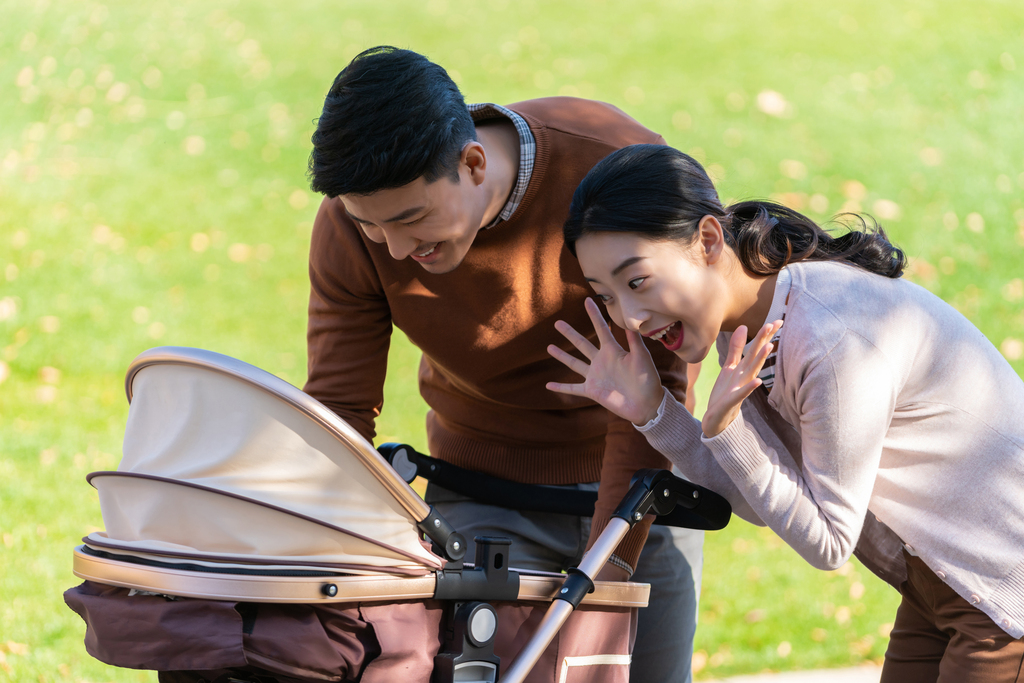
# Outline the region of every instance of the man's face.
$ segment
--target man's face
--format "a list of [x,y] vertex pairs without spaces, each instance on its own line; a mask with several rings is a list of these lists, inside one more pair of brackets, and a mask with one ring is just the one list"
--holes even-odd
[[422,177],[402,187],[377,191],[369,195],[344,195],[340,197],[349,215],[372,241],[387,244],[391,256],[399,261],[410,257],[430,273],[441,274],[454,270],[464,259],[481,227],[484,212],[478,186],[464,164],[460,164],[460,183],[445,176],[429,184]]

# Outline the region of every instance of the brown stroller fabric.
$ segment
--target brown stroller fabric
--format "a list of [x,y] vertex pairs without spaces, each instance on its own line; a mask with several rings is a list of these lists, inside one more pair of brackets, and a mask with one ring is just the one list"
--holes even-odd
[[[296,681],[359,681],[363,683],[430,682],[434,656],[440,649],[444,603],[434,600],[357,604],[346,603],[306,604],[240,603],[134,594],[125,589],[88,581],[65,592],[65,602],[87,622],[86,645],[88,654],[112,666],[162,671],[161,680],[180,682],[261,676],[262,680],[289,683]],[[528,683],[574,682],[627,683],[629,655],[635,638],[636,609],[581,605],[559,632],[527,679]],[[494,650],[506,666],[535,632],[548,604],[497,602],[498,628]]]
[[[450,603],[431,598],[444,559],[430,551],[417,530],[431,510],[367,441],[328,409],[281,379],[234,359],[201,350],[168,347],[147,351],[133,362],[126,381],[130,407],[123,457],[117,471],[92,473],[88,480],[98,489],[106,530],[89,534],[75,553],[75,573],[86,582],[65,592],[65,603],[85,620],[87,653],[112,666],[160,671],[162,681],[360,682],[364,683],[429,682],[443,640]],[[638,606],[646,605],[647,585],[600,583],[571,616],[526,679],[532,683],[626,682]],[[519,602],[490,602],[498,612],[494,649],[504,670],[534,634],[563,576],[520,573]]]

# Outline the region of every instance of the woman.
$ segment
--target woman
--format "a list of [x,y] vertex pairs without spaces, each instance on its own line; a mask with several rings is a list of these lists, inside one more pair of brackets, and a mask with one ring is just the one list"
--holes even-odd
[[[879,230],[859,221],[858,228],[834,237],[804,216],[776,204],[747,201],[724,209],[701,164],[669,147],[638,145],[619,150],[594,167],[576,191],[564,231],[567,244],[612,320],[627,331],[628,352],[617,345],[593,300],[586,302],[601,348],[561,321],[555,325],[587,359],[582,361],[551,346],[549,352],[586,379],[582,384],[548,384],[553,391],[589,397],[631,422],[690,479],[726,495],[739,515],[756,524],[767,524],[813,566],[836,570],[853,554],[904,595],[891,633],[882,679],[886,683],[1023,681],[1024,637],[1024,384],[989,341],[957,311],[927,291],[900,278],[906,258]],[[642,337],[659,341],[688,363],[700,362],[717,343],[722,369],[700,423],[661,386]]]

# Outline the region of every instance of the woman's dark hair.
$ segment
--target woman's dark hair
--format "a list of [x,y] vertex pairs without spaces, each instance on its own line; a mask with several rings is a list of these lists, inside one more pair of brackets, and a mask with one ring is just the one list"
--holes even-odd
[[421,177],[430,183],[444,176],[458,182],[458,165],[462,149],[466,142],[476,139],[475,127],[460,91],[444,69],[417,53],[388,46],[378,46],[362,52],[337,76],[327,96],[313,136],[308,175],[313,190],[331,197],[347,194],[370,194],[379,190],[403,186]]
[[860,215],[848,214],[858,225],[842,234],[833,235],[802,214],[774,202],[746,201],[724,208],[712,182],[701,165],[691,157],[671,147],[645,144],[629,146],[616,151],[594,166],[575,191],[564,228],[564,237],[569,250],[575,255],[575,242],[584,235],[597,232],[633,232],[655,239],[689,242],[696,238],[698,222],[707,214],[716,217],[722,225],[727,243],[733,248],[745,269],[756,275],[772,275],[791,263],[802,261],[845,261],[886,277],[899,278],[907,264],[905,253],[889,242],[883,229],[872,219],[870,224]]

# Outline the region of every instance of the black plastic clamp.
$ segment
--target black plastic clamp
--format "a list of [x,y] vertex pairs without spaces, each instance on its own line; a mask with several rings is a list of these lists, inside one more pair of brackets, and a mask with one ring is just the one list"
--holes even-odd
[[447,568],[437,572],[434,599],[461,601],[468,600],[513,601],[518,599],[520,584],[518,572],[509,571],[508,561],[511,540],[503,537],[489,537],[479,536],[474,538],[476,543],[475,562],[473,568],[460,567],[456,569]]
[[612,516],[626,521],[632,529],[648,512],[659,516],[684,517],[690,522],[680,526],[713,530],[724,528],[731,515],[731,506],[722,496],[673,475],[668,470],[650,469],[641,469],[632,477],[630,489]]
[[432,541],[434,551],[439,555],[453,562],[459,562],[464,558],[466,551],[466,542],[464,537],[431,506],[430,512],[426,518],[417,524],[420,531]]
[[567,569],[567,575],[562,587],[556,595],[554,599],[562,600],[571,604],[574,610],[578,607],[580,603],[587,594],[592,593],[595,589],[594,581],[581,570],[575,567]]

